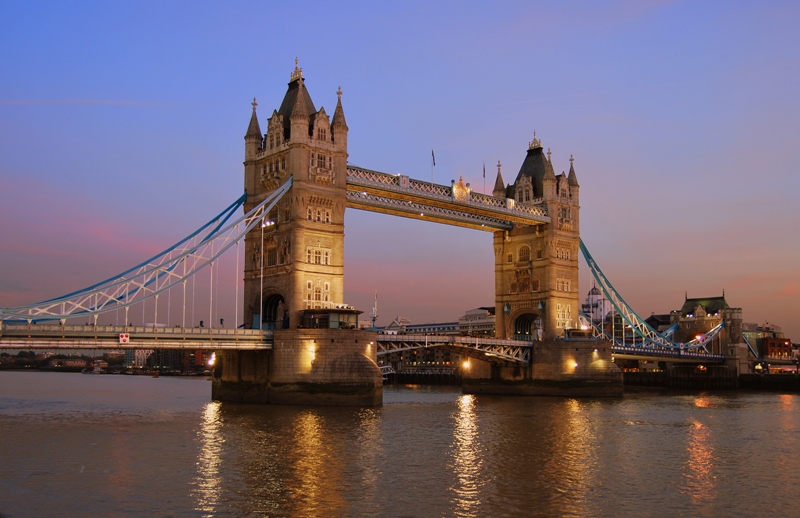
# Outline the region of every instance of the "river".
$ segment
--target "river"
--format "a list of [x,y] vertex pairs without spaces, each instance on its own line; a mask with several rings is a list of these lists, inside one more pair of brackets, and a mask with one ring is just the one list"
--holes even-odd
[[796,494],[800,483],[800,396],[764,393],[630,394],[621,399],[575,399],[462,395],[456,387],[385,387],[383,407],[371,408],[257,406],[210,402],[210,383],[206,379],[0,371],[0,517],[97,516],[264,516],[507,517],[526,516],[658,517],[797,516]]

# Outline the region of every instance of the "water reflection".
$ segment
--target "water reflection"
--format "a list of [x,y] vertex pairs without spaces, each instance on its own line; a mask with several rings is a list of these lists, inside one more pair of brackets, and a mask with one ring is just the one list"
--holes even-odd
[[455,515],[464,517],[477,516],[480,505],[481,473],[482,462],[478,428],[478,422],[475,410],[476,404],[476,399],[474,395],[462,395],[458,400],[458,411],[455,417],[455,427],[453,431],[453,469],[457,484],[449,489],[455,494],[453,500]]
[[[694,504],[704,504],[714,499],[716,481],[713,474],[714,468],[714,453],[711,429],[699,421],[692,418],[687,445],[687,458],[684,469],[685,488]],[[701,398],[697,398],[701,402],[697,406],[701,407],[709,403]]]
[[220,470],[222,445],[224,441],[221,436],[221,427],[220,410],[221,402],[212,402],[205,405],[199,436],[200,447],[198,453],[197,468],[198,474],[195,480],[196,489],[193,493],[196,499],[196,505],[195,510],[207,513],[213,513],[217,508],[221,492],[221,477]]
[[293,460],[293,480],[296,485],[290,495],[290,508],[306,510],[311,515],[324,512],[329,515],[339,515],[346,505],[340,490],[342,466],[342,461],[336,454],[336,450],[329,447],[328,440],[324,433],[325,427],[324,419],[314,410],[304,410],[295,417],[290,435],[293,439],[289,460]]

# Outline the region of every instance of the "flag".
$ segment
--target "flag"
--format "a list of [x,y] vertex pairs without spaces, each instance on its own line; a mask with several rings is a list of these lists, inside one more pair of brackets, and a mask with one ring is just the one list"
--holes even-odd
[[435,157],[433,149],[432,150],[432,165],[435,166]]

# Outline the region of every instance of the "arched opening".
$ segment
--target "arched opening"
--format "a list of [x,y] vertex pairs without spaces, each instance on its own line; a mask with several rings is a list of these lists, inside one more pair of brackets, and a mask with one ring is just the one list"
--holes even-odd
[[288,313],[283,296],[279,294],[272,294],[264,299],[262,315],[263,315],[261,328],[271,330],[288,328]]
[[514,339],[529,341],[540,340],[541,333],[538,331],[542,330],[542,322],[539,315],[532,313],[521,314],[515,321],[514,328]]

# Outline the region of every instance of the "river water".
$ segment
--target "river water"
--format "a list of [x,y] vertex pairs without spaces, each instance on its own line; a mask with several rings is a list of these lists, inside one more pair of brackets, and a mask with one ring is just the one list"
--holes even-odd
[[545,516],[652,517],[798,516],[797,493],[800,488],[800,396],[762,393],[635,394],[612,400],[477,396],[462,395],[456,387],[385,387],[383,407],[367,409],[347,408],[255,406],[210,402],[210,383],[206,379],[0,371],[0,517],[95,516],[375,516],[398,517]]

